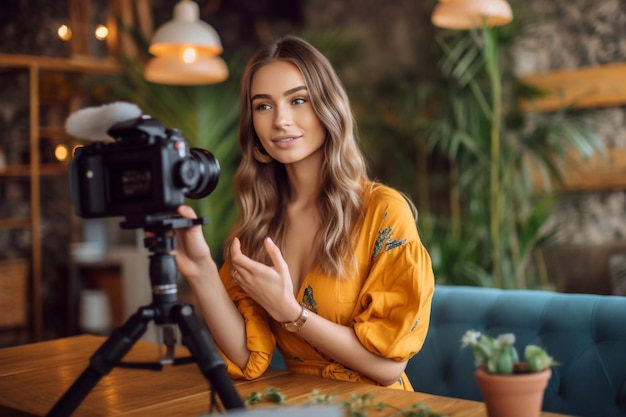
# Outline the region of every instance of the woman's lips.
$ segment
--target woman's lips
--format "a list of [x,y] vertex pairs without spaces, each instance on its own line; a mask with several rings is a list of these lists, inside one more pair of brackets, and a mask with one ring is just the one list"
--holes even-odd
[[291,146],[294,142],[302,137],[302,135],[292,135],[288,136],[287,135],[283,136],[272,138],[272,142],[278,147],[287,147]]

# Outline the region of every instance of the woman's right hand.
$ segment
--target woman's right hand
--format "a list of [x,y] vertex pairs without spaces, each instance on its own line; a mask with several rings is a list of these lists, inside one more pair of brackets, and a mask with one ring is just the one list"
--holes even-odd
[[[174,251],[178,270],[187,280],[195,280],[213,270],[217,273],[217,267],[211,256],[210,249],[203,235],[201,225],[196,225],[188,228],[176,230],[177,249]],[[176,210],[182,218],[195,219],[198,217],[195,212],[190,206],[182,205]]]
[[[246,331],[243,317],[229,296],[220,278],[218,268],[211,255],[209,247],[204,237],[201,225],[195,225],[189,228],[176,230],[177,248],[174,252],[178,270],[186,279],[193,291],[199,308],[217,344],[227,357],[243,370],[245,368],[250,356],[250,352],[247,347]],[[183,205],[177,209],[177,213],[183,218],[192,219],[198,218],[191,207]]]

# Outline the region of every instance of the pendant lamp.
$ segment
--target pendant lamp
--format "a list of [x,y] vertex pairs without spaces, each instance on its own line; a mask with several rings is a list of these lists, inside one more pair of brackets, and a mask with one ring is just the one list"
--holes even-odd
[[152,38],[149,51],[154,57],[145,65],[144,76],[148,81],[162,84],[181,85],[192,85],[218,83],[225,80],[228,76],[228,68],[223,59],[219,56],[223,50],[220,38],[215,29],[205,22],[199,19],[199,8],[197,3],[191,0],[181,0],[175,6],[172,20],[166,23],[157,30]]
[[457,30],[463,30],[481,27],[484,25],[488,27],[499,26],[505,25],[511,22],[513,17],[511,8],[506,0],[439,0],[431,16],[432,23],[436,26],[443,28]]

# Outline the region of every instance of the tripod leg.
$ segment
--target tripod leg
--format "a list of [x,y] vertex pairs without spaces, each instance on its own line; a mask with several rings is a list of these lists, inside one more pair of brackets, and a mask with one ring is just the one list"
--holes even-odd
[[231,379],[226,370],[224,362],[219,353],[213,341],[209,331],[200,321],[195,314],[192,305],[176,305],[173,310],[173,314],[181,330],[183,343],[190,351],[193,357],[202,372],[209,381],[211,385],[212,389],[216,391],[226,409],[246,408],[238,393],[234,387]]
[[95,386],[103,376],[109,373],[112,369],[130,350],[134,344],[147,330],[147,323],[153,319],[155,311],[151,308],[142,307],[120,327],[113,332],[110,336],[92,356],[89,365],[49,412],[48,417],[69,416],[79,406],[82,401]]

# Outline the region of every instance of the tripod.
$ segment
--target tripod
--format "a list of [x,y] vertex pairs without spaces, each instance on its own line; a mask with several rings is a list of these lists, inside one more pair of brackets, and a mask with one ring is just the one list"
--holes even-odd
[[[159,216],[150,216],[146,218],[130,217],[120,224],[125,229],[142,227],[154,235],[143,240],[145,247],[151,251],[149,267],[153,301],[150,305],[141,307],[121,326],[112,332],[110,336],[90,358],[89,365],[47,414],[51,417],[69,416],[95,386],[103,376],[107,375],[115,366],[160,370],[163,363],[188,362],[173,359],[175,339],[174,327],[178,325],[182,334],[182,341],[220,399],[226,409],[245,408],[226,371],[225,365],[213,342],[208,328],[202,324],[195,314],[192,305],[178,303],[176,281],[177,271],[174,256],[169,253],[176,247],[175,236],[170,232],[174,229],[186,228],[199,224],[206,224],[206,217],[192,220],[179,217]],[[163,338],[167,348],[166,358],[159,363],[125,363],[120,361],[131,349],[134,344],[146,331],[150,320],[163,327]]]

